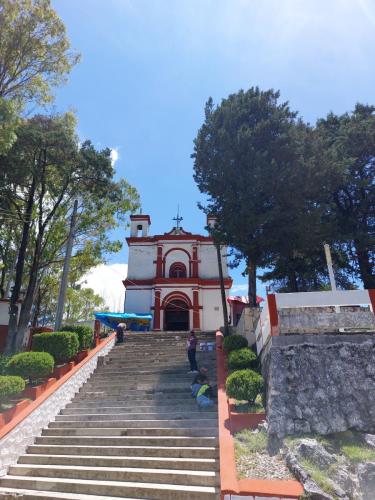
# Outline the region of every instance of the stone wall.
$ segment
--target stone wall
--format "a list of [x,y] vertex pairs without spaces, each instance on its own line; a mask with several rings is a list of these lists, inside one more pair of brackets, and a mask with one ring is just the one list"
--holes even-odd
[[99,356],[105,356],[114,346],[115,338],[108,343],[86,363],[60,387],[11,431],[0,440],[0,476],[5,475],[9,466],[15,464],[21,454],[25,453],[27,447],[33,443],[36,437],[41,435],[42,429],[46,427],[54,418],[71,400],[95,370],[97,366]]
[[288,308],[278,310],[281,334],[298,333],[329,333],[338,332],[340,328],[352,329],[357,331],[363,331],[368,330],[375,331],[375,317],[368,307],[340,307],[340,312],[336,313],[334,307]]
[[271,346],[263,364],[263,373],[267,381],[267,416],[270,435],[279,438],[289,435],[314,432],[322,434],[344,431],[348,429],[369,432],[375,432],[375,336],[362,334],[352,335],[339,335],[294,335],[273,337]]

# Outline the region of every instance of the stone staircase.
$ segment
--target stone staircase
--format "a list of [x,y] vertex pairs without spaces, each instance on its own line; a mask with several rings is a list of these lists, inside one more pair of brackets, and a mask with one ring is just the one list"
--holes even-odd
[[[0,481],[0,497],[4,498],[93,500],[106,499],[179,499],[194,500],[219,498],[217,407],[201,411],[189,394],[192,375],[187,374],[189,367],[186,359],[185,346],[186,333],[170,332],[152,333],[128,333],[125,343],[114,348],[72,401],[41,434],[27,451]],[[197,352],[198,365],[208,367],[211,381],[215,382],[216,365],[214,352]],[[215,342],[215,333],[206,332],[198,335],[199,340]]]

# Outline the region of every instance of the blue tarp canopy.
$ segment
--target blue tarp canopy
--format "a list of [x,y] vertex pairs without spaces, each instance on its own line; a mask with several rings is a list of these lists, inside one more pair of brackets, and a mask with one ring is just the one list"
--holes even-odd
[[99,313],[94,313],[96,320],[97,318],[100,322],[109,327],[115,329],[120,322],[125,322],[130,330],[138,330],[149,329],[152,318],[152,314],[121,313],[117,313],[103,312],[104,313],[97,312]]

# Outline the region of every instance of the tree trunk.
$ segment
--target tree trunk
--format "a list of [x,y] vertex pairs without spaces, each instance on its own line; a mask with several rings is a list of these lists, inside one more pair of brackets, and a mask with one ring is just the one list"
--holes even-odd
[[32,307],[33,305],[37,288],[38,277],[40,258],[42,250],[42,242],[44,233],[44,229],[42,227],[38,234],[35,246],[33,261],[29,273],[29,281],[25,298],[22,304],[15,341],[15,348],[17,351],[22,349],[26,339],[28,327],[30,320]]
[[17,331],[18,315],[18,301],[19,301],[25,263],[25,259],[29,237],[31,222],[32,209],[33,209],[36,184],[35,176],[33,176],[30,188],[25,212],[24,216],[25,220],[23,225],[22,236],[17,259],[15,279],[10,299],[9,310],[9,315],[8,332],[5,350],[5,354],[10,354],[15,351]]
[[219,273],[220,281],[221,295],[223,312],[224,328],[224,336],[228,336],[229,334],[229,326],[228,319],[227,304],[225,292],[223,273],[222,266],[222,261],[220,245],[216,244],[218,264]]
[[361,280],[363,281],[364,287],[366,289],[375,289],[375,277],[373,267],[370,261],[369,249],[359,240],[354,240],[354,244],[360,273]]
[[258,306],[257,302],[256,287],[256,267],[252,260],[248,259],[247,263],[248,283],[248,295],[249,303],[250,307],[256,307]]
[[288,277],[289,287],[290,292],[297,292],[299,291],[298,288],[297,276],[295,270],[290,270],[288,274]]
[[38,326],[38,322],[40,314],[41,306],[42,295],[41,297],[40,283],[38,287],[37,286],[36,299],[35,308],[33,316],[32,325],[34,328]]

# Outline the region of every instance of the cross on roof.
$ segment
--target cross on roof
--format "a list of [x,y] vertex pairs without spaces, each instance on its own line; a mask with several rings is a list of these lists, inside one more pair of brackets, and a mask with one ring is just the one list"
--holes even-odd
[[179,229],[180,225],[180,223],[183,219],[183,217],[180,217],[179,214],[179,206],[178,204],[177,214],[178,215],[171,220],[176,221],[176,228]]

